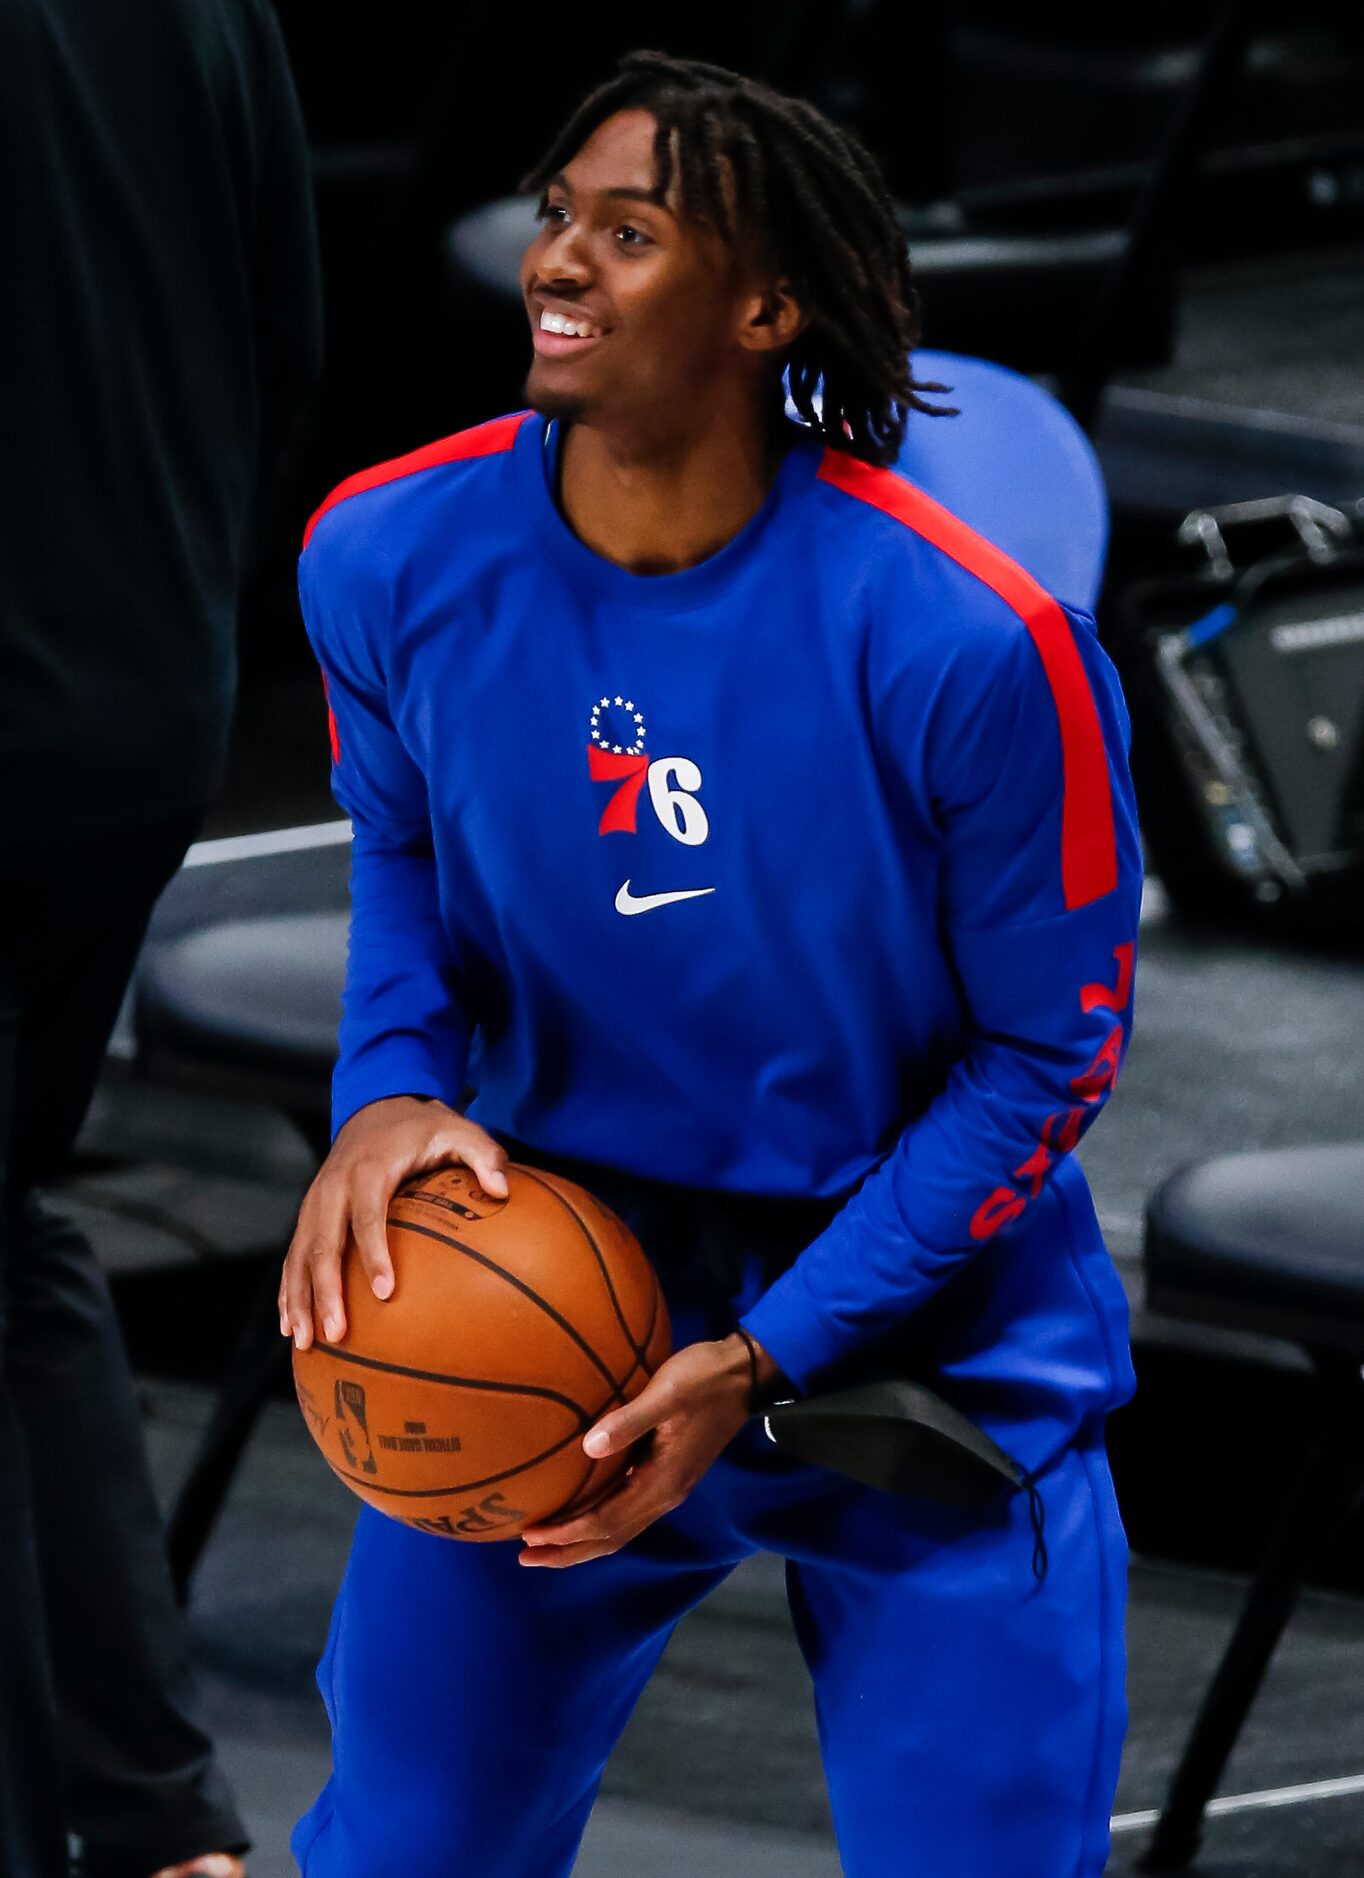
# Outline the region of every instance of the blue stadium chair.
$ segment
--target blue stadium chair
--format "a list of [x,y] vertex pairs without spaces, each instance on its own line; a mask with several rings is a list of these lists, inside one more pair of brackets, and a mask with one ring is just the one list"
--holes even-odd
[[956,418],[928,418],[912,413],[895,469],[1016,560],[1051,594],[1068,603],[1092,612],[1102,583],[1108,539],[1108,504],[1098,458],[1080,425],[1048,391],[1031,379],[988,360],[924,348],[914,353],[915,378],[948,386],[951,395],[934,395],[927,401],[960,407]]

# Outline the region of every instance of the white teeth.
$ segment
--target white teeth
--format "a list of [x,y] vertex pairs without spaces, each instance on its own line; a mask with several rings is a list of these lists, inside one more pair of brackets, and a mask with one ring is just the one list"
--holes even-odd
[[558,334],[586,338],[598,337],[598,331],[586,321],[575,321],[555,312],[544,310],[541,314],[539,323],[540,329]]

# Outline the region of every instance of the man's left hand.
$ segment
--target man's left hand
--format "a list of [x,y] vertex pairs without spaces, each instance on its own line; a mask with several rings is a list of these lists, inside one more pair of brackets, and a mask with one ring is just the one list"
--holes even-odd
[[[745,1341],[737,1335],[688,1345],[665,1361],[635,1400],[603,1417],[583,1438],[583,1450],[595,1459],[647,1441],[624,1478],[585,1513],[561,1524],[528,1527],[521,1535],[526,1545],[517,1562],[527,1566],[566,1566],[613,1553],[683,1501],[747,1419],[752,1372]],[[758,1380],[765,1381],[777,1367],[759,1346]]]

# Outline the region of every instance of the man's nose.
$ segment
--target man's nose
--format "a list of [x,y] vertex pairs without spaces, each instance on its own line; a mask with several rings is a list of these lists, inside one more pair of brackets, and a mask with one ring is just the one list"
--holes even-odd
[[590,249],[576,222],[555,231],[539,255],[536,273],[541,283],[548,287],[585,284],[591,277],[592,267]]

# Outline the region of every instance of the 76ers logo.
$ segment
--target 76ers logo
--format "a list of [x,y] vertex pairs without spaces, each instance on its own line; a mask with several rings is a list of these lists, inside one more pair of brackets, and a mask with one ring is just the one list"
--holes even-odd
[[645,750],[647,730],[643,712],[632,699],[619,695],[602,697],[592,706],[587,750],[591,780],[616,784],[599,820],[599,833],[636,832],[639,800],[646,784],[652,809],[665,832],[685,846],[700,846],[710,833],[707,816],[696,794],[702,784],[702,774],[696,762],[678,755],[650,759]]

